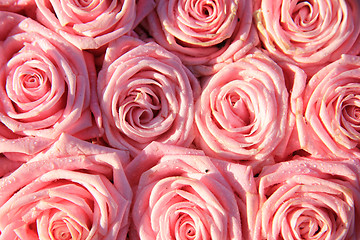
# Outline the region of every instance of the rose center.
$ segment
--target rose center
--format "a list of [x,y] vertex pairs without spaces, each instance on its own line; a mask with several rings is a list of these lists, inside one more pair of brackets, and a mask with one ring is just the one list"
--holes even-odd
[[250,115],[249,109],[246,103],[243,98],[239,98],[241,97],[237,95],[234,96],[234,95],[230,97],[230,102],[234,112],[242,119],[244,124],[247,125],[251,122]]
[[202,9],[202,14],[207,17],[213,14],[214,10],[212,5],[207,4],[203,6]]
[[206,0],[204,1],[193,1],[193,8],[195,11],[193,12],[197,14],[198,15],[193,17],[197,18],[206,18],[211,17],[214,13],[217,6],[216,5],[213,1]]
[[349,131],[354,132],[354,130],[358,132],[360,132],[360,96],[359,96],[352,94],[348,94],[341,104],[341,113],[342,115],[341,120],[341,126]]
[[158,102],[156,96],[151,95],[145,92],[139,92],[136,97],[135,102],[139,103],[139,104],[141,107],[142,108],[150,109],[150,111],[143,111],[140,116],[140,122],[144,122],[144,123],[148,122],[155,116],[156,116],[160,107],[158,104]]
[[21,94],[23,93],[29,100],[34,101],[40,98],[46,94],[49,90],[51,87],[46,75],[46,74],[36,69],[32,69],[34,70],[30,72],[24,72],[20,77],[20,81],[22,92],[17,94]]
[[177,223],[179,227],[179,236],[181,236],[181,239],[195,239],[196,237],[196,228],[195,228],[193,219],[187,214],[182,214],[179,218]]
[[220,129],[224,129],[228,131],[235,132],[243,134],[248,134],[254,126],[255,116],[255,110],[250,96],[246,92],[239,88],[237,80],[227,84],[220,89],[219,92],[213,92],[210,97],[216,100],[211,101],[212,115],[214,121]]
[[[80,26],[82,24],[86,24],[90,22],[97,22],[98,17],[102,14],[107,11],[111,4],[110,0],[70,0],[68,1],[62,1],[62,8],[56,7],[56,3],[51,3],[51,6],[48,6],[54,14],[62,26],[66,26],[72,29],[75,25]],[[90,37],[94,37],[99,33],[96,31],[92,31],[87,28],[83,31],[74,28],[74,30],[81,35],[84,35]],[[94,28],[97,29],[98,28],[97,24],[94,24]]]
[[72,236],[65,222],[58,220],[60,221],[55,221],[53,224],[51,232],[51,237],[52,235],[53,239],[60,240],[68,240],[72,239]]
[[92,2],[92,0],[78,0],[74,2],[76,3],[75,4],[79,7],[88,7]]
[[41,76],[39,74],[35,73],[32,73],[24,75],[21,82],[22,82],[22,86],[27,89],[34,89],[39,87],[40,86],[40,82]]
[[316,234],[320,232],[320,226],[314,222],[310,219],[306,219],[308,220],[303,222],[299,225],[299,229],[300,235],[301,235],[303,239],[307,239],[316,236]]
[[161,101],[157,95],[156,90],[149,87],[139,87],[130,93],[126,100],[127,103],[128,113],[126,116],[127,121],[134,124],[139,126],[143,126],[151,122],[159,113],[161,109]]
[[231,114],[232,116],[233,114],[234,119],[231,124],[235,127],[240,127],[247,126],[253,121],[254,117],[252,113],[251,107],[251,103],[249,103],[246,97],[241,94],[235,92],[227,94],[227,98],[228,106],[230,106],[230,109],[226,110],[224,108],[224,111],[228,111],[227,115]]
[[42,63],[36,60],[30,60],[15,68],[9,73],[8,80],[6,83],[6,90],[11,101],[18,106],[22,104],[38,101],[40,99],[44,98],[51,88],[51,82],[48,76],[47,69],[44,69],[37,67]]
[[194,238],[196,234],[196,232],[193,226],[187,224],[186,229],[187,227],[186,234],[189,239],[190,239]]
[[303,27],[309,27],[315,20],[318,14],[316,6],[310,1],[300,1],[295,7],[293,12],[292,15],[293,20],[298,26]]
[[350,105],[351,106],[347,106],[346,105],[345,110],[348,116],[355,120],[360,120],[360,108],[358,106]]

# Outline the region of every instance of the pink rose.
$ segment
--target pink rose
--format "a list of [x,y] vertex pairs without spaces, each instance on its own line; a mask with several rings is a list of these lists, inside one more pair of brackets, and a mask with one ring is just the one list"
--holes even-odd
[[0,239],[126,239],[129,225],[129,213],[132,196],[132,192],[121,166],[129,161],[128,153],[95,145],[75,138],[68,135],[62,135],[59,140],[47,152],[39,154],[32,160],[24,164],[8,176],[0,179]]
[[297,104],[297,126],[299,134],[299,140],[302,148],[317,157],[326,157],[330,156],[335,157],[360,157],[360,151],[359,147],[360,141],[360,101],[360,56],[343,55],[342,58],[330,64],[322,69],[313,76],[308,83]]
[[254,239],[268,239],[266,240],[289,239],[360,239],[360,231],[358,227],[360,219],[360,192],[359,186],[360,166],[358,160],[354,160],[322,161],[314,159],[297,157],[296,159],[265,167],[257,179],[260,202],[259,209],[256,220]]
[[97,49],[105,45],[111,41],[130,32],[140,21],[143,18],[154,8],[155,4],[152,0],[119,0],[103,1],[99,0],[91,1],[83,1],[67,0],[63,1],[57,0],[35,0],[37,7],[37,19],[47,27],[57,32],[80,49]]
[[0,64],[0,152],[22,152],[30,155],[40,151],[47,146],[63,132],[76,135],[82,138],[89,138],[99,134],[94,122],[90,107],[94,109],[94,116],[99,110],[90,95],[90,84],[94,84],[96,80],[95,67],[91,55],[87,55],[71,45],[58,35],[31,19],[15,14],[7,12],[0,12],[0,47],[1,51]]
[[106,52],[104,62],[98,77],[98,93],[106,139],[111,146],[122,149],[129,149],[133,156],[154,140],[161,142],[189,147],[194,138],[193,126],[194,120],[194,101],[199,94],[200,88],[198,81],[188,69],[184,67],[178,58],[154,42],[145,43],[135,38],[124,36],[110,44]]
[[251,167],[219,161],[213,162],[201,151],[153,142],[147,147],[127,166],[126,171],[129,181],[133,186],[135,195],[131,212],[132,216],[132,224],[130,228],[130,239],[214,239],[249,239],[254,225],[258,197]]
[[203,149],[205,153],[218,158],[237,161],[244,160],[251,160],[255,164],[270,160],[275,155],[274,152],[280,141],[284,138],[287,124],[288,104],[288,95],[282,70],[276,63],[260,51],[248,55],[242,59],[234,63],[229,64],[208,79],[204,86],[201,97],[196,104],[196,110],[195,117],[198,134],[195,139],[196,145]]
[[212,1],[202,0],[198,1],[184,0],[167,1],[165,0],[156,0],[157,5],[156,10],[150,13],[147,19],[148,23],[147,27],[152,37],[162,46],[179,56],[182,61],[188,66],[198,75],[210,75],[217,71],[225,64],[229,62],[236,61],[242,57],[251,49],[258,44],[258,40],[256,30],[252,24],[252,11],[251,1],[241,0],[216,0]]
[[277,0],[273,1],[255,0],[255,20],[261,41],[270,54],[275,58],[291,62],[306,70],[307,74],[311,75],[325,65],[339,58],[344,53],[355,54],[360,52],[360,14],[360,4],[358,0],[331,1],[295,1]]

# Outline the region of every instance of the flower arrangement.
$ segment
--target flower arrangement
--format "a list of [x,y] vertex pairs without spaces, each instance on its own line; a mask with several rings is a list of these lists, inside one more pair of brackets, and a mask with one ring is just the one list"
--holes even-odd
[[360,2],[356,0],[303,1],[261,0],[93,0],[7,0],[0,3],[0,239],[107,239],[111,240],[162,239],[243,239],[248,240],[319,239],[360,239],[360,83]]

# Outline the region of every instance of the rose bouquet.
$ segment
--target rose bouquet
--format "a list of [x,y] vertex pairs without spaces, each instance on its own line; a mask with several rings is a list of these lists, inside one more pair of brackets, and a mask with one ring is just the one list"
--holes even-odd
[[0,240],[23,239],[77,239],[96,240],[179,239],[254,240],[331,239],[353,240],[360,239],[360,75],[360,2],[356,0],[307,1],[235,0],[61,0],[8,0],[0,3]]

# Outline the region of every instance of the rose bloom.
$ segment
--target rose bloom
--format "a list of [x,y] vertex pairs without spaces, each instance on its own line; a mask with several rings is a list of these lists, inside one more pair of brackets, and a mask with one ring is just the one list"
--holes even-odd
[[115,0],[107,1],[97,0],[93,1],[57,0],[35,0],[37,6],[36,15],[37,20],[49,28],[57,32],[80,49],[97,49],[105,45],[111,41],[131,31],[135,26],[143,18],[154,8],[155,4],[152,0]]
[[209,78],[205,84],[200,98],[196,104],[195,120],[198,131],[195,141],[197,146],[204,150],[204,152],[214,157],[229,160],[239,161],[250,160],[254,165],[270,159],[275,155],[274,151],[280,142],[284,138],[287,125],[288,105],[288,94],[282,69],[272,60],[260,51],[255,52],[236,62],[228,65]]
[[7,239],[126,239],[129,225],[129,214],[132,195],[132,191],[123,171],[122,164],[126,164],[129,160],[128,153],[92,144],[67,135],[63,135],[49,150],[38,155],[33,159],[20,167],[9,175],[0,179],[0,239]]
[[347,239],[360,239],[360,231],[358,227],[360,219],[360,193],[359,185],[360,167],[358,159],[354,160],[341,160],[323,161],[312,158],[298,157],[292,160],[265,167],[256,180],[258,185],[260,203],[256,221],[254,239],[280,240],[303,239],[334,239],[338,240]]
[[335,0],[325,1],[321,0],[317,1],[297,1],[277,0],[273,1],[259,0],[254,1],[255,21],[262,44],[268,51],[272,57],[291,62],[306,70],[309,76],[328,63],[336,60],[344,53],[355,54],[360,52],[360,14],[360,2],[357,0],[347,0],[339,1]]
[[343,55],[342,58],[330,64],[322,69],[313,76],[308,83],[297,106],[297,124],[299,139],[302,148],[317,157],[326,157],[330,155],[334,157],[360,157],[360,151],[359,147],[360,139],[360,56]]
[[99,135],[91,109],[92,107],[94,115],[99,114],[99,108],[90,96],[90,85],[95,83],[96,79],[95,65],[90,55],[86,55],[53,32],[31,19],[10,12],[0,12],[0,47],[1,51],[0,66],[0,152],[22,152],[30,155],[38,152],[47,146],[63,132],[75,135],[84,139]]
[[126,171],[130,183],[133,187],[135,195],[131,212],[132,222],[129,233],[130,239],[165,239],[251,239],[257,207],[258,197],[251,167],[216,160],[212,161],[202,151],[154,142],[148,146],[127,166]]
[[197,80],[189,70],[185,68],[177,57],[154,42],[145,43],[136,38],[124,36],[110,44],[106,52],[103,65],[98,77],[98,94],[105,132],[105,137],[111,146],[121,149],[129,149],[134,156],[149,143],[155,140],[161,142],[189,147],[194,138],[193,124],[194,120],[194,101],[200,93],[200,86]]
[[223,65],[229,62],[236,61],[242,57],[259,42],[255,29],[252,23],[252,8],[251,1],[241,0],[215,0],[211,1],[205,0],[196,1],[186,0],[178,0],[172,1],[160,0],[156,0],[157,5],[155,10],[148,15],[147,20],[147,27],[152,37],[162,46],[179,56],[182,61],[197,75],[210,75],[222,68]]

